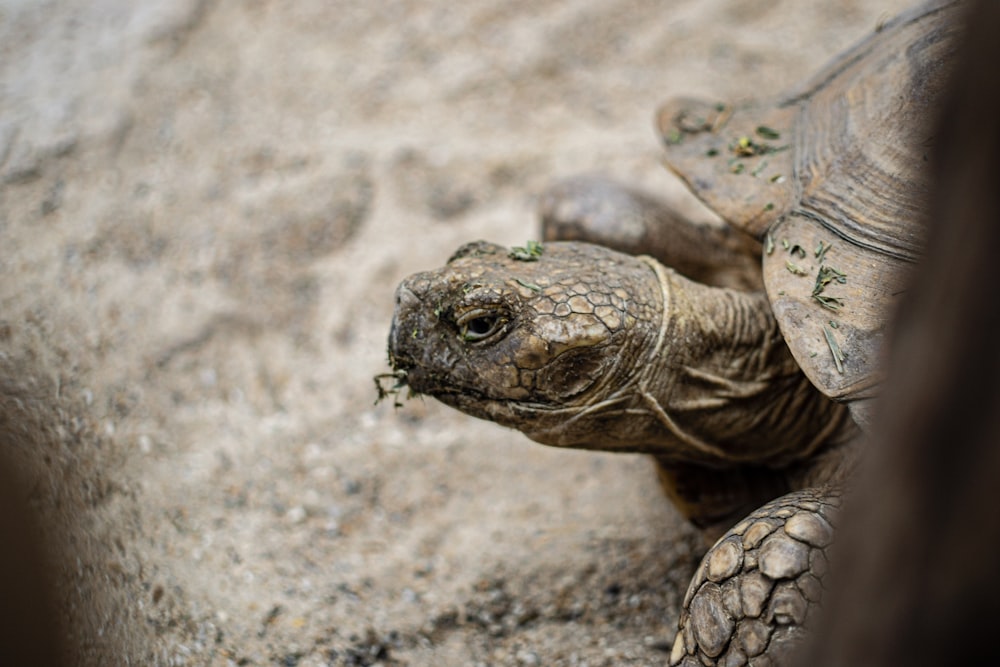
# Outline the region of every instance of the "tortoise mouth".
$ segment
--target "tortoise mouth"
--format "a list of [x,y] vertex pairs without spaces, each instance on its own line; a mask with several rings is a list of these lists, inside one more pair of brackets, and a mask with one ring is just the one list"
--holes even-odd
[[[499,421],[498,416],[506,414],[512,419],[525,413],[549,413],[566,407],[543,402],[491,395],[472,383],[459,383],[455,377],[446,373],[436,373],[421,366],[418,362],[390,346],[388,353],[391,372],[376,375],[374,379],[377,388],[379,401],[407,392],[407,398],[422,395],[430,396],[454,408],[475,416]],[[523,428],[523,423],[518,421],[517,426]]]
[[565,420],[576,415],[580,408],[531,400],[492,396],[473,386],[456,386],[454,378],[443,378],[431,371],[415,366],[408,366],[405,359],[397,359],[394,372],[375,377],[378,385],[379,377],[393,384],[389,387],[379,386],[380,400],[392,395],[397,407],[402,405],[398,397],[405,395],[405,399],[427,394],[449,407],[470,416],[520,431],[532,440],[549,445],[566,446],[563,424]]
[[[501,415],[506,414],[512,417],[525,413],[551,412],[562,407],[542,402],[492,395],[473,385],[456,384],[455,378],[438,378],[435,373],[417,367],[400,370],[405,378],[405,384],[413,392],[433,397],[449,406],[478,417],[496,419]],[[516,426],[524,428],[523,421],[518,421]]]

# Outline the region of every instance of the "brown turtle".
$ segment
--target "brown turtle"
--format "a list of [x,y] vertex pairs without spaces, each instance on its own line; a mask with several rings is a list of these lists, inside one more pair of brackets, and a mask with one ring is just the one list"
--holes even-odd
[[482,241],[464,246],[440,269],[411,276],[398,289],[388,352],[394,375],[401,383],[472,415],[510,426],[545,444],[652,454],[669,499],[714,542],[689,587],[670,663],[690,665],[772,664],[786,660],[820,601],[836,508],[880,382],[881,338],[923,244],[924,162],[931,138],[928,128],[953,56],[959,3],[935,1],[902,15],[845,53],[796,91],[768,104],[730,105],[677,100],[657,114],[669,164],[730,227],[691,224],[651,197],[593,178],[576,179],[549,192],[542,205],[544,243],[509,249]]

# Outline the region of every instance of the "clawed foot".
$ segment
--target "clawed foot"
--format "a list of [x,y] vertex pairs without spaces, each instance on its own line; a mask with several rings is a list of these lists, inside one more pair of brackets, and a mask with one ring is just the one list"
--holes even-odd
[[840,502],[839,492],[828,489],[807,489],[788,494],[769,503],[753,513],[722,537],[706,554],[688,590],[669,664],[673,666],[694,667],[703,665],[769,667],[789,664],[796,647],[806,635],[806,628],[818,609],[823,593],[823,579],[827,571],[827,549],[832,541],[835,515]]

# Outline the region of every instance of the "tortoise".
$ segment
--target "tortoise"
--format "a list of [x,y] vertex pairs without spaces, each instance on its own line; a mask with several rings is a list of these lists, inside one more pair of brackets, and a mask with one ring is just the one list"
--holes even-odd
[[838,507],[861,452],[882,377],[883,340],[896,303],[922,253],[928,184],[924,172],[932,119],[954,57],[960,2],[935,0],[897,17],[835,59],[796,90],[770,102],[735,104],[679,99],[666,103],[656,115],[668,165],[728,226],[690,222],[653,197],[597,177],[576,178],[554,187],[541,198],[542,241],[515,248],[479,241],[460,247],[442,268],[409,276],[397,289],[388,353],[397,387],[428,395],[471,415],[518,429],[536,442],[558,446],[651,454],[666,495],[711,543],[688,588],[669,664],[783,664],[801,641],[821,604]]

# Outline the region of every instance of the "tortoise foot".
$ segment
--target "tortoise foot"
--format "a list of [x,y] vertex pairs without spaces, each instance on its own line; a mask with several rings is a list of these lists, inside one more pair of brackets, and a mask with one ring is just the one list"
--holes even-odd
[[538,209],[543,239],[547,241],[586,241],[634,255],[650,255],[693,280],[709,285],[751,290],[761,288],[760,244],[728,227],[690,221],[653,196],[627,187],[603,176],[588,174],[570,178],[554,185],[541,196]]
[[827,570],[827,550],[833,539],[833,524],[840,500],[838,491],[827,488],[793,492],[764,505],[723,536],[706,554],[687,592],[669,665],[687,667],[714,665],[721,667],[789,665],[811,619],[816,615],[823,593],[823,579]]

